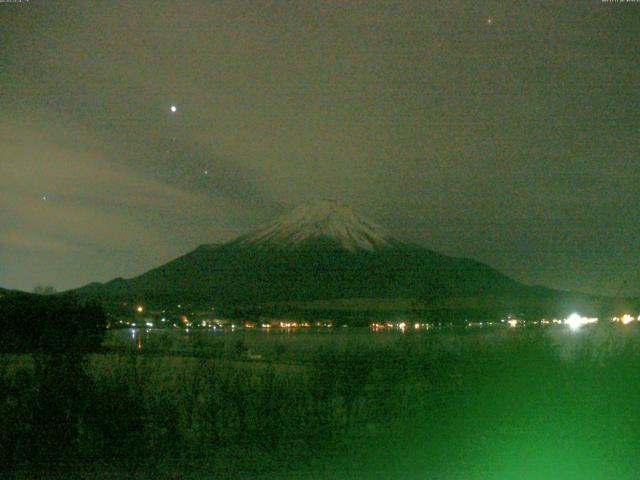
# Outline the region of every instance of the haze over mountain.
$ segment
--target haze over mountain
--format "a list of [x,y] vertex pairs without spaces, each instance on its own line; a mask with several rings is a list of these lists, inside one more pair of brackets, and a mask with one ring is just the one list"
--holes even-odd
[[526,286],[490,267],[474,260],[449,257],[420,246],[397,239],[373,222],[337,202],[324,200],[305,203],[279,219],[224,244],[203,245],[181,257],[132,279],[119,278],[103,284],[91,284],[75,291],[83,295],[95,296],[108,301],[132,300],[159,305],[173,305],[186,302],[198,305],[295,305],[301,309],[325,302],[324,306],[356,299],[368,299],[374,305],[384,301],[396,305],[393,300],[410,300],[424,307],[489,311],[498,305],[539,310],[542,302],[560,298],[565,294],[541,287]]

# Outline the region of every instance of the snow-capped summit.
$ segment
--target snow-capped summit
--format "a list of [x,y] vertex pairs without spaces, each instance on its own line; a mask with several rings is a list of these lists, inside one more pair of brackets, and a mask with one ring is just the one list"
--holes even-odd
[[299,206],[286,215],[238,239],[237,243],[241,245],[260,245],[264,244],[287,247],[299,245],[311,240],[329,240],[350,251],[361,250],[373,251],[390,246],[397,242],[385,233],[382,228],[371,221],[355,213],[351,208],[332,200],[309,201]]

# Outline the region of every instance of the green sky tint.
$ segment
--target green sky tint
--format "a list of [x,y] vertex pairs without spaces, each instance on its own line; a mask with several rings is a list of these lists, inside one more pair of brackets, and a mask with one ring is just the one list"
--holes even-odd
[[28,289],[40,282],[62,288],[138,274],[205,243],[223,242],[310,198],[333,198],[349,204],[401,236],[446,254],[477,258],[522,281],[562,288],[614,293],[638,270],[639,111],[636,100],[640,69],[637,59],[640,3],[456,1],[282,2],[210,1],[61,2],[0,3],[0,286]]

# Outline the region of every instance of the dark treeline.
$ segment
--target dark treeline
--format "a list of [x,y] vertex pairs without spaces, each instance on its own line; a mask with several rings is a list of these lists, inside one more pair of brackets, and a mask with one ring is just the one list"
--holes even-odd
[[[5,374],[0,382],[0,465],[9,470],[16,462],[53,464],[75,450],[79,439],[77,434],[84,405],[88,403],[95,393],[86,372],[87,355],[100,349],[105,334],[106,317],[102,308],[96,304],[83,302],[70,297],[13,292],[0,297],[0,350],[4,355]],[[14,374],[6,375],[6,371],[16,367],[16,363],[20,365],[28,364],[29,368],[16,370]]]
[[[261,304],[220,302],[215,304],[215,316],[242,321],[258,321],[275,317],[310,322],[331,320],[335,325],[367,326],[374,322],[384,322],[402,318],[410,322],[462,325],[470,321],[496,321],[509,317],[516,317],[523,320],[534,321],[542,319],[565,318],[574,312],[605,319],[640,309],[639,300],[630,299],[578,296],[567,293],[563,295],[553,293],[532,297],[489,297],[483,300],[468,298],[417,299],[410,302],[399,301],[397,306],[392,301],[384,308],[373,305],[365,307],[361,304],[334,306],[327,300],[325,306],[311,305],[300,303],[269,303]],[[166,315],[175,317],[190,312],[212,311],[211,303],[183,302],[180,309],[176,311],[176,305],[167,303],[162,299],[137,298],[123,303],[105,302],[105,309],[117,317],[132,317],[132,305],[145,304],[149,310],[166,310]]]
[[102,307],[94,303],[81,301],[73,297],[19,293],[11,293],[0,298],[0,351],[49,354],[60,353],[87,353],[99,349],[104,337],[106,325],[106,317]]

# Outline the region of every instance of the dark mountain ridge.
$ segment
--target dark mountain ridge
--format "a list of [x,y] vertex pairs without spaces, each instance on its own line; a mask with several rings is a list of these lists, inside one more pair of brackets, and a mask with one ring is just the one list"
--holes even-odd
[[393,238],[372,222],[357,215],[350,209],[334,202],[317,202],[302,205],[286,216],[253,232],[224,244],[204,245],[168,263],[128,280],[117,278],[104,284],[94,283],[78,289],[75,293],[98,298],[105,302],[136,301],[165,306],[187,303],[198,305],[275,305],[279,303],[298,304],[320,300],[354,299],[359,298],[412,299],[425,309],[446,305],[451,309],[457,308],[454,299],[463,299],[467,309],[477,299],[482,299],[481,315],[494,308],[486,302],[490,299],[501,308],[525,308],[543,314],[554,304],[560,309],[597,303],[595,297],[527,286],[478,261],[446,256],[423,247]]

